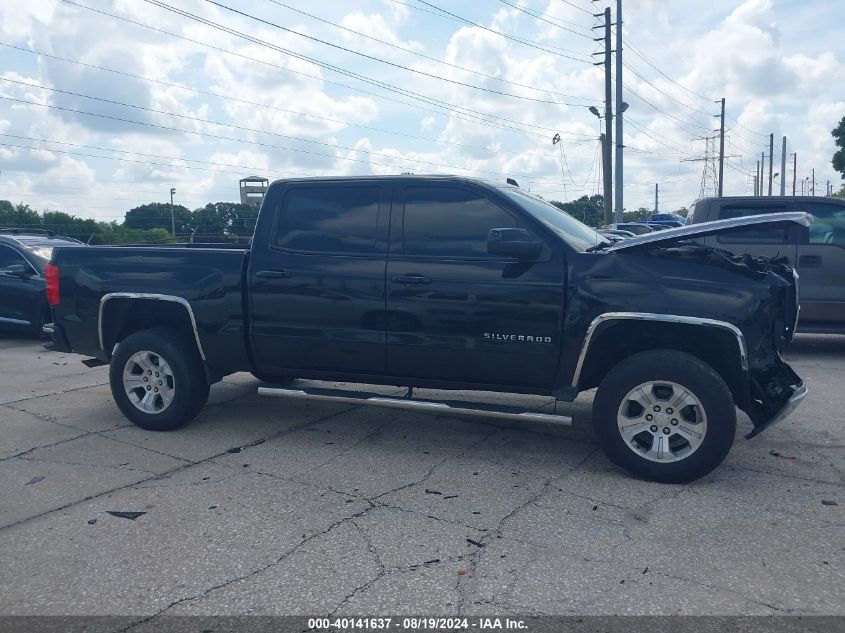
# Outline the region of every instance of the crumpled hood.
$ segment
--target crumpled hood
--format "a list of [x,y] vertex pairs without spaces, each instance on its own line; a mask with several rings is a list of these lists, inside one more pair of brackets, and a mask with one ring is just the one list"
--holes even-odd
[[719,220],[658,231],[623,240],[604,249],[607,252],[615,252],[633,249],[642,246],[666,245],[680,240],[691,239],[748,227],[758,228],[763,227],[778,228],[794,224],[809,227],[814,219],[810,214],[803,212],[784,212],[750,216],[731,219]]

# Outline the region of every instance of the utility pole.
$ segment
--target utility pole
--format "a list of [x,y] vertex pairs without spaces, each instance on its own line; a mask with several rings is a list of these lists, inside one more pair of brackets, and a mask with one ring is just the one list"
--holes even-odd
[[724,155],[725,127],[725,100],[724,96],[721,100],[720,127],[720,139],[719,162],[718,187],[718,196],[722,197],[723,193]]
[[659,207],[659,184],[655,182],[655,193],[654,214],[658,213]]
[[759,173],[760,163],[758,160],[757,162],[753,179],[754,183],[754,195],[755,197],[759,195]]
[[780,196],[785,196],[786,161],[787,137],[783,135],[782,142],[781,167],[780,194]]
[[616,49],[615,53],[616,57],[615,73],[616,85],[615,100],[616,114],[615,183],[615,222],[619,223],[623,222],[623,113],[625,109],[622,99],[622,79],[623,75],[622,54],[622,0],[616,0]]
[[603,183],[604,223],[609,224],[613,222],[612,158],[613,138],[612,120],[613,116],[612,110],[611,53],[611,32],[610,9],[608,6],[602,14],[594,14],[594,17],[604,17],[604,34],[603,38],[594,38],[595,41],[604,41],[605,48],[604,53],[604,62],[599,62],[594,65],[604,65],[605,75],[605,130],[603,148]]
[[759,185],[759,195],[763,197],[763,188],[765,164],[765,152],[761,152],[760,170]]
[[793,179],[792,192],[793,198],[796,194],[796,189],[797,167],[797,151],[793,155]]
[[174,237],[176,236],[175,227],[175,218],[174,213],[173,198],[176,191],[175,188],[171,187],[170,192],[170,208],[172,228],[172,236]]
[[769,152],[769,169],[768,192],[768,196],[772,197],[773,183],[773,141],[774,135],[772,132],[770,135]]
[[815,181],[814,168],[812,168],[811,173],[812,173],[811,188],[811,194],[809,195],[815,196]]

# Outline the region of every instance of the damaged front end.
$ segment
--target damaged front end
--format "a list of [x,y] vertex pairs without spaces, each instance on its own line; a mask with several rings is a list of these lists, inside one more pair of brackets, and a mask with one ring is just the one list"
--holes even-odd
[[760,338],[753,352],[749,351],[749,401],[743,409],[752,421],[754,428],[745,438],[750,439],[764,430],[789,416],[799,405],[807,395],[807,389],[801,379],[781,357],[780,353],[793,338],[797,325],[800,308],[799,279],[797,272],[783,261],[743,256],[744,261],[753,260],[761,272],[772,276],[781,283],[771,283],[772,302],[761,308],[771,323],[771,331]]
[[745,437],[751,438],[790,415],[807,395],[807,389],[801,379],[781,357],[781,353],[792,339],[796,330],[800,306],[798,273],[782,258],[778,259],[741,255],[689,241],[702,235],[725,232],[750,225],[776,226],[794,222],[807,226],[813,220],[808,214],[773,214],[731,221],[719,221],[672,230],[674,235],[649,236],[645,239],[631,239],[613,247],[611,251],[633,251],[642,256],[671,259],[679,262],[703,264],[717,267],[754,281],[742,290],[748,301],[746,314],[724,314],[725,320],[732,321],[742,330],[747,356],[746,387],[744,397],[737,398],[737,405],[748,414],[755,428]]

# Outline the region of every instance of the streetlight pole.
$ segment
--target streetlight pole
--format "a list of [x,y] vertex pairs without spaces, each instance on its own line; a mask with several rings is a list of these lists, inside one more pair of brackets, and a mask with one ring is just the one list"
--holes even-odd
[[171,187],[170,192],[170,211],[171,215],[172,235],[174,237],[176,236],[175,227],[175,220],[173,200],[175,192],[176,192],[175,188]]

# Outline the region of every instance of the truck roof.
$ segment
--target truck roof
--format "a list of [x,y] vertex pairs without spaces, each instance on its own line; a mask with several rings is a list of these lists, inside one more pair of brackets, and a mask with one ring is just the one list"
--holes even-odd
[[719,200],[726,201],[755,202],[760,203],[771,202],[776,203],[791,202],[819,202],[832,203],[841,205],[845,205],[845,199],[826,196],[808,196],[804,195],[792,196],[757,196],[749,195],[747,196],[709,196],[697,199],[693,204],[700,202],[707,202]]
[[357,182],[399,180],[416,180],[430,182],[446,181],[467,182],[500,188],[509,188],[514,186],[506,181],[506,179],[496,180],[462,176],[451,174],[425,174],[421,175],[411,174],[403,174],[399,175],[374,175],[352,176],[329,176],[286,178],[274,180],[270,186],[285,184],[305,182]]

